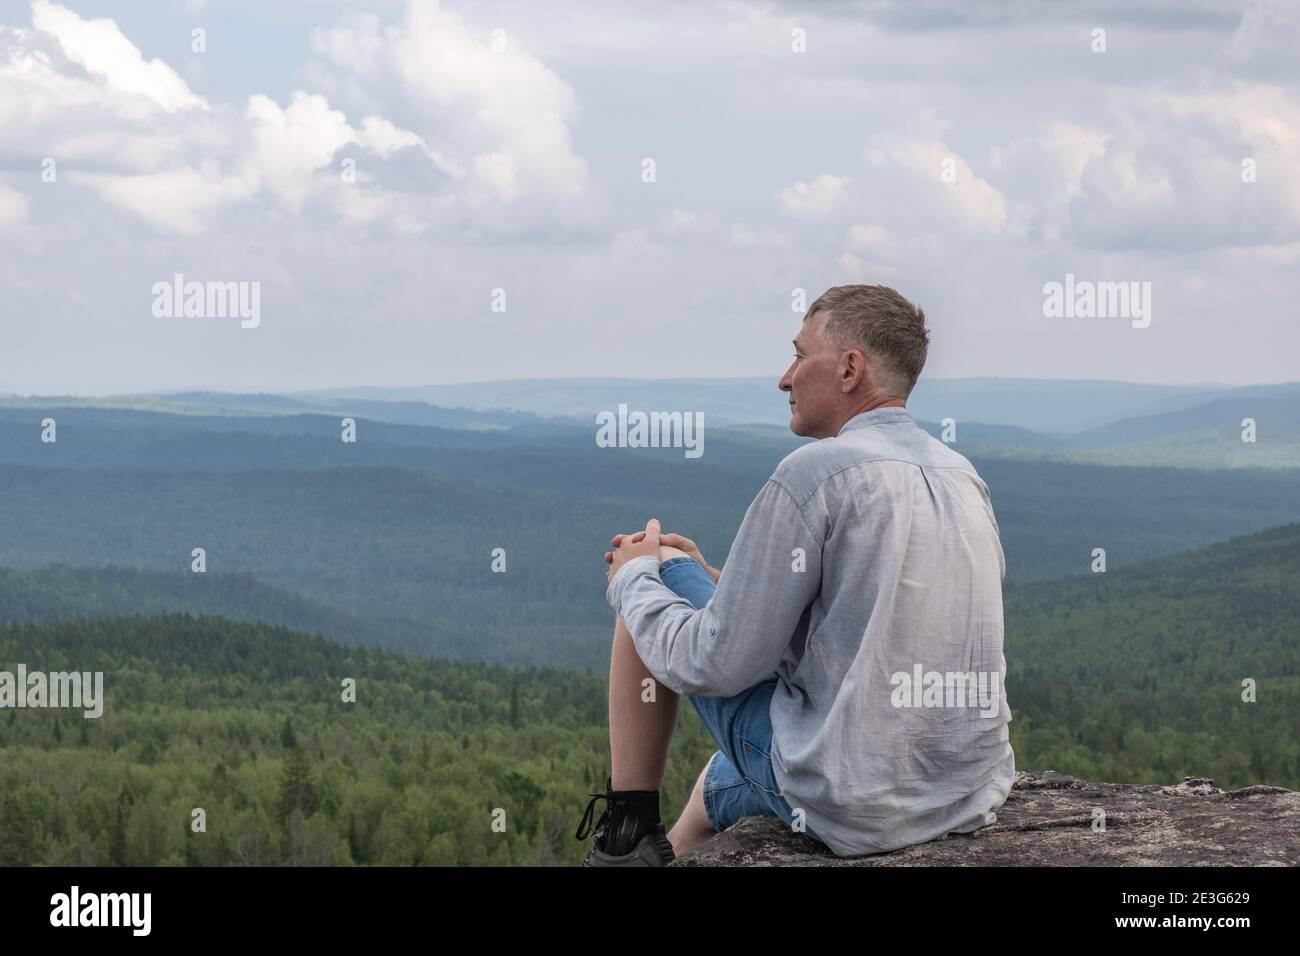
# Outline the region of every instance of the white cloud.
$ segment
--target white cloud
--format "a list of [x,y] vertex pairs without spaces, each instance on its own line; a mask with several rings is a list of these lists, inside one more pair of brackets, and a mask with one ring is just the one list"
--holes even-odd
[[[23,163],[51,156],[70,172],[66,181],[89,189],[161,231],[192,235],[211,229],[233,204],[262,202],[297,216],[310,204],[332,210],[348,225],[388,222],[401,232],[435,229],[450,234],[510,233],[556,222],[577,224],[589,221],[597,204],[589,200],[586,166],[570,149],[566,122],[577,113],[573,91],[534,57],[517,49],[497,54],[452,14],[426,4],[411,4],[403,21],[386,27],[370,16],[315,35],[314,46],[351,75],[338,89],[371,83],[376,103],[391,101],[426,129],[419,133],[372,108],[356,127],[321,94],[297,89],[284,107],[266,94],[254,93],[244,103],[209,106],[163,60],[147,60],[111,19],[88,19],[47,0],[35,0],[32,29],[0,27],[0,123],[7,131],[0,153]],[[424,178],[405,166],[406,189],[385,184],[382,164],[410,150],[437,174]],[[347,191],[332,164],[348,145],[374,156]]]
[[1062,120],[1052,120],[1032,134],[1014,139],[1005,146],[993,146],[989,152],[990,170],[1010,202],[1010,215],[1017,232],[1035,238],[1053,241],[1060,238],[1068,224],[1070,213],[1069,203],[1080,193],[1083,172],[1089,162],[1103,154],[1108,136],[1105,132]]
[[79,65],[114,91],[145,97],[165,112],[192,109],[208,109],[206,101],[192,92],[182,78],[160,59],[145,61],[140,50],[123,35],[114,21],[106,19],[85,20],[67,8],[45,0],[34,0],[32,7],[33,24],[36,30],[53,36],[69,61]]
[[[1105,16],[1120,26],[1106,58],[1086,52],[1088,23],[1014,5],[865,6],[728,3],[639,14],[619,4],[374,4],[379,14],[348,17],[327,5],[276,4],[277,30],[239,57],[179,55],[196,20],[181,4],[151,5],[149,33],[45,4],[45,26],[0,27],[0,281],[14,307],[42,320],[13,329],[0,357],[0,390],[6,381],[158,380],[263,387],[501,377],[546,374],[751,374],[780,360],[753,322],[797,287],[882,280],[924,303],[939,324],[931,370],[939,374],[1031,374],[1181,379],[1294,377],[1296,268],[1300,251],[1296,68],[1284,4],[1216,13],[1213,3],[1103,1]],[[262,278],[278,312],[258,332],[258,349],[222,344],[203,325],[141,326],[134,310],[151,282],[180,268]],[[1101,326],[1025,324],[1041,307],[1041,284],[1065,274],[1152,278],[1171,321],[1119,347]],[[629,329],[708,316],[692,354],[609,339],[608,301]],[[444,316],[483,314],[485,289],[509,286],[512,319],[455,323]],[[641,155],[672,157],[675,173],[650,189],[627,175]],[[221,7],[222,34],[260,28],[242,2]],[[49,351],[40,339],[53,322],[77,334],[85,349]],[[1232,342],[1217,334],[1227,308],[1244,324]],[[43,157],[58,159],[58,183],[37,184]],[[808,28],[809,53],[789,50],[791,26]],[[1258,161],[1258,183],[1239,181],[1245,155]],[[304,63],[285,36],[314,37]],[[601,355],[555,342],[605,342]],[[943,183],[941,160],[952,157],[956,183]],[[341,178],[343,159],[355,159],[356,182]],[[506,30],[503,49],[492,49],[493,28]],[[60,0],[81,11],[107,6]]]
[[429,227],[431,218],[438,210],[438,203],[412,204],[406,196],[358,188],[347,188],[332,191],[330,195],[333,206],[347,223],[362,226],[385,224],[399,235],[417,236]]
[[348,25],[314,30],[312,36],[313,48],[333,62],[346,67],[359,74],[370,74],[378,63],[386,45],[395,34],[395,30],[387,31],[387,35],[381,35],[378,18],[372,14],[355,14]]
[[898,270],[888,262],[899,253],[898,245],[887,230],[878,224],[854,224],[848,229],[845,243],[851,251],[840,254],[836,259],[837,270],[842,281],[853,283],[872,283],[893,276]]
[[851,248],[860,251],[866,251],[876,255],[886,254],[892,245],[889,233],[881,226],[877,224],[864,225],[856,224],[850,227],[845,243]]
[[331,109],[325,98],[296,90],[287,108],[282,108],[267,96],[255,95],[249,98],[246,114],[250,123],[252,147],[244,166],[245,173],[250,180],[269,189],[279,201],[295,212],[299,210],[315,182],[314,174],[325,168],[344,145],[358,141],[342,112]]
[[728,235],[728,240],[731,245],[744,248],[763,247],[782,247],[788,245],[788,238],[777,230],[771,230],[751,229],[741,223],[732,223],[729,228]]
[[[1232,82],[1216,88],[1193,92],[1115,91],[1116,128],[1101,153],[1094,153],[1082,169],[1078,193],[1071,198],[1067,236],[1085,246],[1113,248],[1190,248],[1287,243],[1300,239],[1300,179],[1294,175],[1295,156],[1300,155],[1300,97],[1276,85]],[[1254,161],[1256,182],[1243,182],[1244,160]]]
[[1234,56],[1244,59],[1263,51],[1277,50],[1293,57],[1300,40],[1300,8],[1291,0],[1247,0],[1243,8],[1240,22],[1233,36],[1231,50]]
[[[898,218],[912,217],[918,226],[944,230],[997,235],[1004,231],[1008,221],[1007,203],[1001,193],[987,181],[979,177],[965,159],[937,137],[910,137],[893,133],[882,133],[872,136],[863,153],[873,169],[873,193],[894,210]],[[947,171],[952,173],[951,182],[944,179]]]
[[847,284],[877,284],[893,276],[896,272],[895,268],[883,263],[865,260],[854,254],[845,252],[835,259],[839,280]]
[[414,147],[426,148],[423,139],[415,133],[400,129],[383,117],[371,116],[364,119],[359,130],[354,134],[356,141],[381,157],[386,157],[402,149]]
[[589,176],[586,164],[571,148],[569,125],[577,118],[577,99],[571,87],[514,39],[494,50],[488,32],[472,30],[461,16],[437,4],[411,1],[399,23],[383,27],[375,16],[356,16],[345,25],[319,32],[313,43],[315,51],[351,74],[353,82],[370,97],[402,102],[404,123],[435,147],[447,169],[468,171],[455,185],[456,202],[477,218],[479,228],[509,231],[544,222],[554,225],[588,222]]
[[0,226],[8,226],[20,224],[27,219],[29,205],[28,201],[24,195],[0,182]]
[[778,198],[782,211],[794,218],[817,219],[824,218],[834,212],[844,199],[846,186],[850,183],[848,179],[824,173],[810,183],[799,181],[779,191]]
[[216,212],[231,204],[248,198],[254,192],[250,183],[239,177],[222,175],[213,163],[208,163],[199,168],[185,166],[161,172],[121,175],[71,171],[66,175],[71,183],[92,188],[109,202],[135,215],[161,232],[196,236],[208,229]]
[[702,215],[689,210],[675,208],[661,218],[660,230],[663,235],[675,237],[705,235],[717,230],[719,223],[717,215],[711,212]]
[[231,127],[225,155],[148,172],[119,174],[72,171],[68,181],[95,189],[105,200],[138,216],[160,231],[191,235],[210,229],[220,214],[236,204],[261,198],[297,215],[313,197],[339,212],[347,222],[360,225],[377,221],[386,213],[401,219],[400,228],[410,231],[414,223],[423,222],[417,201],[390,202],[361,176],[358,183],[344,185],[340,168],[330,168],[339,151],[349,145],[370,146],[380,156],[423,144],[420,138],[378,117],[368,117],[360,131],[353,129],[342,112],[331,108],[324,97],[296,90],[285,108],[259,93],[249,97],[241,126]]

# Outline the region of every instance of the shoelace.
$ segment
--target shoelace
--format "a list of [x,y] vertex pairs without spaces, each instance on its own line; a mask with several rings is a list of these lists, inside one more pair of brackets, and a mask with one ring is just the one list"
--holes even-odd
[[[608,823],[611,816],[611,801],[608,794],[588,794],[592,797],[587,806],[577,831],[576,838],[581,840],[597,832],[598,829],[602,828]],[[594,808],[598,800],[606,800],[606,806],[604,812],[598,821],[592,822],[595,816]],[[585,834],[583,828],[588,828]]]

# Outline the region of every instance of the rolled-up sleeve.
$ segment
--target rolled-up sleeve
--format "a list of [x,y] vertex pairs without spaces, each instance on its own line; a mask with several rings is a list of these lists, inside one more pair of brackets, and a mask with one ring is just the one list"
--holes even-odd
[[823,538],[815,534],[798,503],[781,483],[771,478],[746,510],[711,602],[699,611],[664,585],[658,576],[659,559],[649,555],[627,562],[609,582],[606,599],[627,625],[641,660],[657,681],[682,695],[730,697],[770,676],[777,668],[803,614],[820,589]]

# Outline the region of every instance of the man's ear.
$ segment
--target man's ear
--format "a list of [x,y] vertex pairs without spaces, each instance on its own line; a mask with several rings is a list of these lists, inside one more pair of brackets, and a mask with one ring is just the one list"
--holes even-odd
[[842,354],[840,371],[841,391],[846,394],[854,391],[860,381],[865,380],[869,388],[874,376],[868,360],[864,352],[859,349],[851,349]]

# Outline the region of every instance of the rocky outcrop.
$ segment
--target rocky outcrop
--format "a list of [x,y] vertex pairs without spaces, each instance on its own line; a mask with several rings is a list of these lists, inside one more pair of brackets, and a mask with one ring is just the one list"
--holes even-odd
[[[776,817],[749,817],[674,860],[673,866],[1293,866],[1300,865],[1300,792],[1269,786],[1254,786],[1232,791],[1220,790],[1211,779],[1189,777],[1172,786],[1093,783],[1050,771],[1017,774],[1006,803],[996,811],[997,821],[967,835],[957,835],[883,854],[847,859],[837,858],[820,843],[795,832]],[[1097,810],[1104,811],[1104,830],[1094,826]]]

